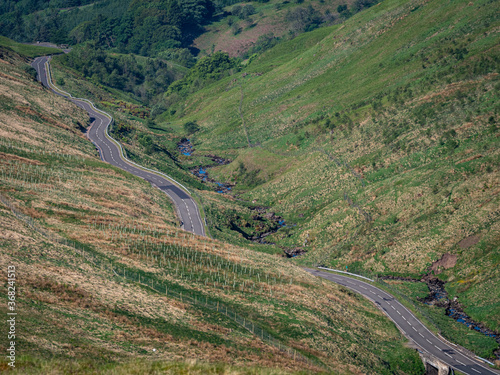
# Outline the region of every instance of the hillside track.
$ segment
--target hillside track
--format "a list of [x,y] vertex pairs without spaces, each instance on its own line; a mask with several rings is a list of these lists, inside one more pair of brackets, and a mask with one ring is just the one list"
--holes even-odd
[[305,268],[305,270],[314,275],[344,286],[349,289],[356,292],[369,299],[393,321],[401,332],[408,338],[414,342],[422,351],[430,354],[454,369],[459,371],[468,375],[499,375],[500,372],[490,369],[470,355],[462,348],[458,351],[458,347],[450,345],[437,337],[422,324],[406,307],[396,300],[393,296],[369,283],[350,277],[340,275],[315,269]]
[[205,236],[205,230],[197,203],[194,200],[190,195],[188,190],[181,185],[162,173],[151,170],[134,163],[127,159],[124,155],[121,145],[108,134],[108,128],[112,121],[112,117],[105,112],[97,109],[89,100],[76,98],[55,87],[51,80],[49,62],[50,64],[50,56],[45,56],[34,59],[31,65],[38,72],[38,80],[46,87],[58,95],[66,98],[85,110],[94,121],[87,132],[87,137],[92,141],[99,151],[100,156],[103,161],[122,169],[149,182],[154,186],[158,188],[168,195],[174,204],[180,220],[181,220],[181,227],[185,230],[201,236]]

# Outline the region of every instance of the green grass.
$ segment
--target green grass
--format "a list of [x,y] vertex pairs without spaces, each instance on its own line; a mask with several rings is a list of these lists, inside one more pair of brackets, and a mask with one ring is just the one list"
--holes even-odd
[[4,36],[0,36],[0,46],[7,47],[20,54],[21,55],[32,58],[42,56],[53,54],[58,54],[63,52],[59,49],[55,48],[24,44],[16,42]]
[[[499,348],[499,346],[495,339],[469,328],[465,325],[456,321],[445,314],[445,309],[440,307],[427,305],[419,301],[419,298],[424,298],[430,293],[425,283],[421,282],[413,282],[399,281],[397,282],[390,282],[390,287],[385,283],[381,284],[375,283],[374,285],[381,287],[391,293],[395,291],[399,294],[398,300],[403,303],[426,323],[429,328],[434,328],[433,331],[438,332],[444,337],[453,343],[469,349],[477,355],[484,358],[495,358],[493,352]],[[401,295],[408,297],[410,300],[405,300]]]
[[[234,189],[240,199],[268,207],[293,225],[265,239],[281,247],[304,247],[309,252],[296,263],[354,267],[374,274],[423,275],[445,252],[458,255],[457,266],[440,274],[451,294],[458,297],[473,318],[498,331],[499,299],[488,297],[498,295],[498,236],[500,223],[497,213],[498,166],[500,162],[498,130],[499,57],[495,29],[500,23],[488,9],[497,5],[490,1],[449,3],[389,0],[357,14],[342,24],[316,30],[280,44],[258,56],[240,73],[223,79],[172,105],[176,114],[165,113],[162,122],[180,136],[185,121],[197,121],[202,130],[197,135],[197,152],[231,155],[234,163],[214,169],[213,173],[219,180],[234,181],[240,162],[259,171],[257,175],[261,182],[255,186],[242,181]],[[246,204],[220,198],[208,203],[217,238],[243,245],[245,241],[230,226],[248,220]],[[243,91],[242,111],[253,148],[248,148],[238,111]],[[473,235],[481,236],[481,243],[462,250],[459,242]],[[229,211],[240,218],[227,221]],[[480,351],[487,347],[478,342]]]
[[[214,170],[214,176],[221,179],[235,179],[239,161],[249,169],[257,170],[258,185],[245,180],[237,185],[238,201],[204,191],[200,192],[207,207],[207,217],[217,238],[255,250],[266,249],[252,244],[230,229],[232,224],[242,224],[252,216],[247,205],[254,200],[285,218],[288,224],[296,224],[267,238],[278,246],[267,248],[269,253],[279,252],[281,248],[303,246],[309,252],[296,263],[313,264],[318,262],[378,274],[421,275],[446,252],[458,255],[457,266],[441,274],[451,295],[457,295],[473,318],[497,330],[499,301],[491,296],[498,295],[498,214],[498,166],[500,162],[498,134],[498,63],[496,3],[484,0],[471,4],[465,0],[452,3],[388,0],[356,15],[343,24],[316,30],[278,45],[254,59],[241,73],[223,79],[179,101],[167,97],[173,111],[164,113],[153,131],[147,129],[143,120],[113,108],[116,118],[133,126],[134,130],[122,139],[135,161],[169,172],[192,187],[203,188],[186,169],[204,160],[201,155],[213,153],[231,157],[234,163]],[[447,337],[462,340],[464,345],[480,353],[491,353],[491,344],[440,318],[441,310],[427,312]],[[195,120],[201,125],[195,141],[197,157],[179,158],[175,144],[184,134],[183,123]],[[107,104],[117,93],[89,84],[81,84],[75,72],[57,72],[74,92],[99,97],[105,92]],[[156,144],[169,151],[147,153],[138,141],[139,135],[154,133]],[[482,242],[464,250],[457,243],[472,235],[479,235]],[[243,91],[242,111],[253,148],[249,148],[241,124],[239,105]],[[296,322],[293,316],[282,318],[277,314],[274,323],[282,329]],[[417,297],[422,291],[412,284],[403,291]],[[220,275],[201,273],[210,282],[221,282]],[[247,296],[250,303],[256,302],[255,297]],[[305,307],[301,313],[313,313]],[[293,331],[298,337],[306,333]],[[366,212],[373,220],[366,221]]]
[[[93,146],[82,135],[78,125],[85,122],[84,113],[63,99],[43,89],[23,72],[23,63],[10,56],[14,63],[5,65],[6,73],[0,76],[1,84],[17,88],[6,111],[10,122],[1,126],[4,136],[0,141],[2,193],[24,215],[15,216],[5,205],[0,206],[0,224],[2,232],[19,241],[0,241],[3,265],[14,263],[23,276],[18,297],[19,319],[24,323],[16,342],[20,353],[29,353],[40,363],[73,359],[76,373],[80,365],[85,372],[88,358],[95,358],[96,373],[106,362],[111,366],[131,358],[147,361],[194,358],[201,358],[204,362],[251,363],[267,368],[284,367],[293,370],[321,371],[322,364],[340,373],[348,372],[346,363],[364,373],[372,369],[384,375],[396,371],[415,375],[422,369],[417,353],[405,347],[405,340],[391,323],[367,302],[340,291],[333,285],[326,285],[279,257],[188,234],[177,227],[167,196],[148,184],[98,160]],[[222,303],[271,333],[283,344],[294,348],[320,367],[294,361],[223,315],[173,295],[153,290],[114,273],[111,266],[116,271],[139,274],[169,289]],[[42,371],[36,366],[27,365],[24,373]],[[372,332],[365,326],[379,327]]]

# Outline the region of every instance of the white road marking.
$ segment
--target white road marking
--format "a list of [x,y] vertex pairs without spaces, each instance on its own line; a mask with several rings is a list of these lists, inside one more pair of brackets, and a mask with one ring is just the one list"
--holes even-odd
[[482,373],[481,372],[473,368],[471,368],[472,370],[478,373]]
[[431,344],[433,343],[429,340],[427,339],[426,339],[427,342]]
[[442,349],[435,345],[434,346],[434,347],[441,351],[442,351]]
[[458,360],[457,361],[458,363],[464,366],[466,365],[462,362]]
[[[111,140],[106,136],[107,128],[110,124],[112,120],[107,116],[102,114],[93,104],[89,103],[85,100],[81,100],[73,97],[68,93],[63,94],[71,101],[79,107],[87,111],[91,117],[95,119],[94,123],[87,133],[87,137],[92,141],[97,148],[103,161],[113,160],[115,165],[137,176],[155,181],[166,183],[164,180],[151,177],[155,173],[145,173],[139,168],[131,167],[125,160],[121,159],[121,153],[119,147]],[[50,76],[48,71],[50,59],[42,57],[34,60],[33,66],[37,68],[40,81],[50,89],[57,93],[54,85],[51,81]],[[194,226],[189,208],[185,203],[191,225],[191,229],[194,230]],[[201,222],[201,218],[196,211],[196,218],[200,220],[201,234],[205,236],[203,225]],[[109,152],[109,157],[104,152],[103,147],[106,146]],[[119,154],[118,160],[114,158],[114,154]],[[166,190],[163,191],[175,201]],[[191,200],[195,208],[197,205]],[[167,184],[172,185],[169,181]],[[100,140],[99,144],[96,140]]]

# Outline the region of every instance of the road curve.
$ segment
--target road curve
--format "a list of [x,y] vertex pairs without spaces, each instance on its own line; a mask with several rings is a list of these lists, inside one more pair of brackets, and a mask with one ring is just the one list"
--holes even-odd
[[409,310],[396,300],[393,296],[382,290],[370,284],[357,279],[315,269],[305,268],[310,273],[344,286],[360,294],[375,303],[397,326],[402,332],[425,352],[432,354],[432,355],[453,368],[469,375],[499,375],[500,373],[494,370],[488,368],[474,358],[466,355],[447,343],[438,338],[423,325]]
[[65,97],[88,112],[89,116],[94,120],[87,132],[87,136],[95,145],[99,151],[100,156],[102,160],[144,179],[167,194],[171,199],[175,206],[181,221],[181,227],[185,230],[201,236],[205,236],[205,230],[197,204],[185,188],[183,189],[166,176],[159,172],[148,170],[126,159],[118,142],[110,137],[107,130],[112,120],[111,115],[97,109],[89,100],[73,98],[71,95],[56,89],[51,80],[49,68],[50,57],[46,56],[36,58],[30,65],[37,70],[38,75],[38,79],[43,85],[51,90],[56,94]]

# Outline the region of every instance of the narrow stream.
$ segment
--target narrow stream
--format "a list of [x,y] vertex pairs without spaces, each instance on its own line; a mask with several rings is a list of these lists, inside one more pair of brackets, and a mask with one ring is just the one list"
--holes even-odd
[[[473,320],[464,312],[462,307],[456,299],[451,300],[448,298],[448,294],[444,288],[445,282],[438,279],[428,277],[424,277],[424,280],[429,288],[430,292],[429,296],[428,296],[421,301],[429,305],[434,305],[445,308],[446,315],[465,325],[471,329],[473,329],[485,335],[496,339],[496,340],[500,345],[500,335],[484,326],[484,325]],[[500,355],[498,352],[497,356]]]
[[[267,212],[267,209],[263,207],[255,207],[251,208],[255,213],[252,217],[252,221],[256,224],[256,228],[263,227],[253,235],[248,235],[243,229],[239,227],[237,223],[232,223],[232,230],[236,231],[242,234],[245,239],[262,244],[275,244],[266,241],[266,237],[275,233],[282,228],[287,227],[285,219],[271,212]],[[190,171],[203,182],[216,185],[215,192],[222,194],[228,194],[232,192],[232,188],[236,185],[225,182],[220,182],[213,179],[209,176],[209,169],[216,166],[230,164],[231,160],[220,157],[216,155],[203,155],[211,160],[216,164],[208,165],[204,165],[193,167]],[[182,139],[177,145],[180,153],[186,156],[192,156],[195,149],[189,139]],[[287,257],[294,257],[304,254],[306,250],[300,247],[283,250]],[[296,224],[288,225],[289,226],[296,226]],[[266,227],[265,223],[269,224]]]
[[[428,296],[419,300],[427,305],[445,308],[445,314],[460,323],[485,335],[493,338],[500,344],[500,334],[487,328],[481,323],[476,322],[469,317],[464,311],[457,299],[450,300],[444,286],[445,282],[434,277],[427,275],[420,280],[401,277],[391,277],[393,276],[381,277],[384,279],[389,279],[416,282],[425,282],[430,292]],[[500,359],[500,348],[493,353],[498,359]]]

